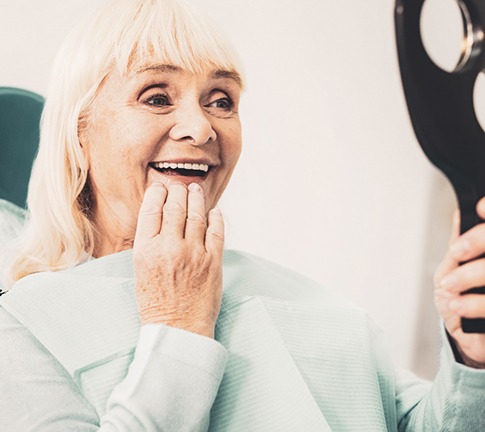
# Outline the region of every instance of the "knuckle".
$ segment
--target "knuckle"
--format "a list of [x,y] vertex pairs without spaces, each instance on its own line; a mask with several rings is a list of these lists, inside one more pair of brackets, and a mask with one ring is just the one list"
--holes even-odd
[[161,215],[162,211],[160,206],[153,203],[150,203],[145,205],[140,208],[140,215],[145,216],[150,216]]
[[213,230],[208,230],[207,235],[211,237],[214,241],[220,242],[224,242],[224,233],[222,232],[217,231]]
[[165,204],[163,208],[163,214],[166,215],[184,215],[187,213],[186,212],[184,208],[180,203],[172,201],[170,201]]
[[206,220],[205,216],[197,212],[193,211],[189,211],[187,215],[187,220],[193,222],[205,225],[206,224]]

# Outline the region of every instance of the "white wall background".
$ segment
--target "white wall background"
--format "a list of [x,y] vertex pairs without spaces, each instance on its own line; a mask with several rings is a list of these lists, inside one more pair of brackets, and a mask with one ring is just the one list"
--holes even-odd
[[[227,223],[228,247],[246,250],[293,268],[339,291],[367,309],[387,335],[391,350],[398,363],[431,377],[436,367],[437,319],[432,310],[432,274],[445,249],[454,200],[450,187],[423,156],[411,129],[401,88],[395,46],[392,1],[262,0],[255,2],[240,0],[192,0],[218,23],[238,51],[245,67],[247,86],[241,110],[244,129],[244,153],[222,203]],[[64,36],[73,24],[104,0],[16,0],[0,0],[0,85],[19,86],[44,94],[52,60]]]

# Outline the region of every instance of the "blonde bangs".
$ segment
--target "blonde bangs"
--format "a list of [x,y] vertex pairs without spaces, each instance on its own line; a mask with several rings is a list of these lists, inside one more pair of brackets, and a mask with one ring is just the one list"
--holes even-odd
[[[106,12],[116,3],[119,14],[116,21],[107,29],[111,34],[115,33],[112,55],[113,66],[117,68],[121,74],[128,74],[134,70],[143,68],[155,64],[161,64],[172,65],[195,74],[200,73],[206,67],[228,71],[239,77],[242,87],[242,76],[238,62],[233,52],[227,45],[205,16],[190,6],[179,0],[116,0],[108,6]],[[120,2],[125,4],[123,8],[118,7]]]

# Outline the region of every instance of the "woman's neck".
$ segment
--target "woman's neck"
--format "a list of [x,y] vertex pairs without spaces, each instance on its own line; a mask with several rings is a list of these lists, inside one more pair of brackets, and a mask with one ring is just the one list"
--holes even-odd
[[95,237],[94,241],[95,247],[93,253],[94,257],[98,258],[104,256],[130,249],[133,247],[134,238],[136,230],[136,219],[134,222],[128,213],[123,217],[124,212],[113,208],[103,208],[97,205],[94,214],[93,221],[95,228]]

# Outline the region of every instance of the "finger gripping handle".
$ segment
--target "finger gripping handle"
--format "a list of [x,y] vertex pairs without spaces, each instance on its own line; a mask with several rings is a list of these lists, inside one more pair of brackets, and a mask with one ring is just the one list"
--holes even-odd
[[[467,208],[460,202],[461,206],[466,208],[460,211],[466,210],[466,217],[461,218],[460,233],[463,234],[477,224],[485,222],[478,216],[475,210],[476,204]],[[462,331],[465,333],[485,333],[485,318],[477,318],[473,319],[467,318],[462,318],[461,323]],[[475,294],[485,294],[485,287],[476,287],[463,292],[462,295]],[[485,258],[485,254],[479,257],[479,259]]]
[[[461,323],[462,329],[464,333],[485,333],[485,318],[475,319],[462,318]],[[485,294],[485,287],[481,287],[479,288],[474,288],[465,292],[464,295],[471,294]]]

